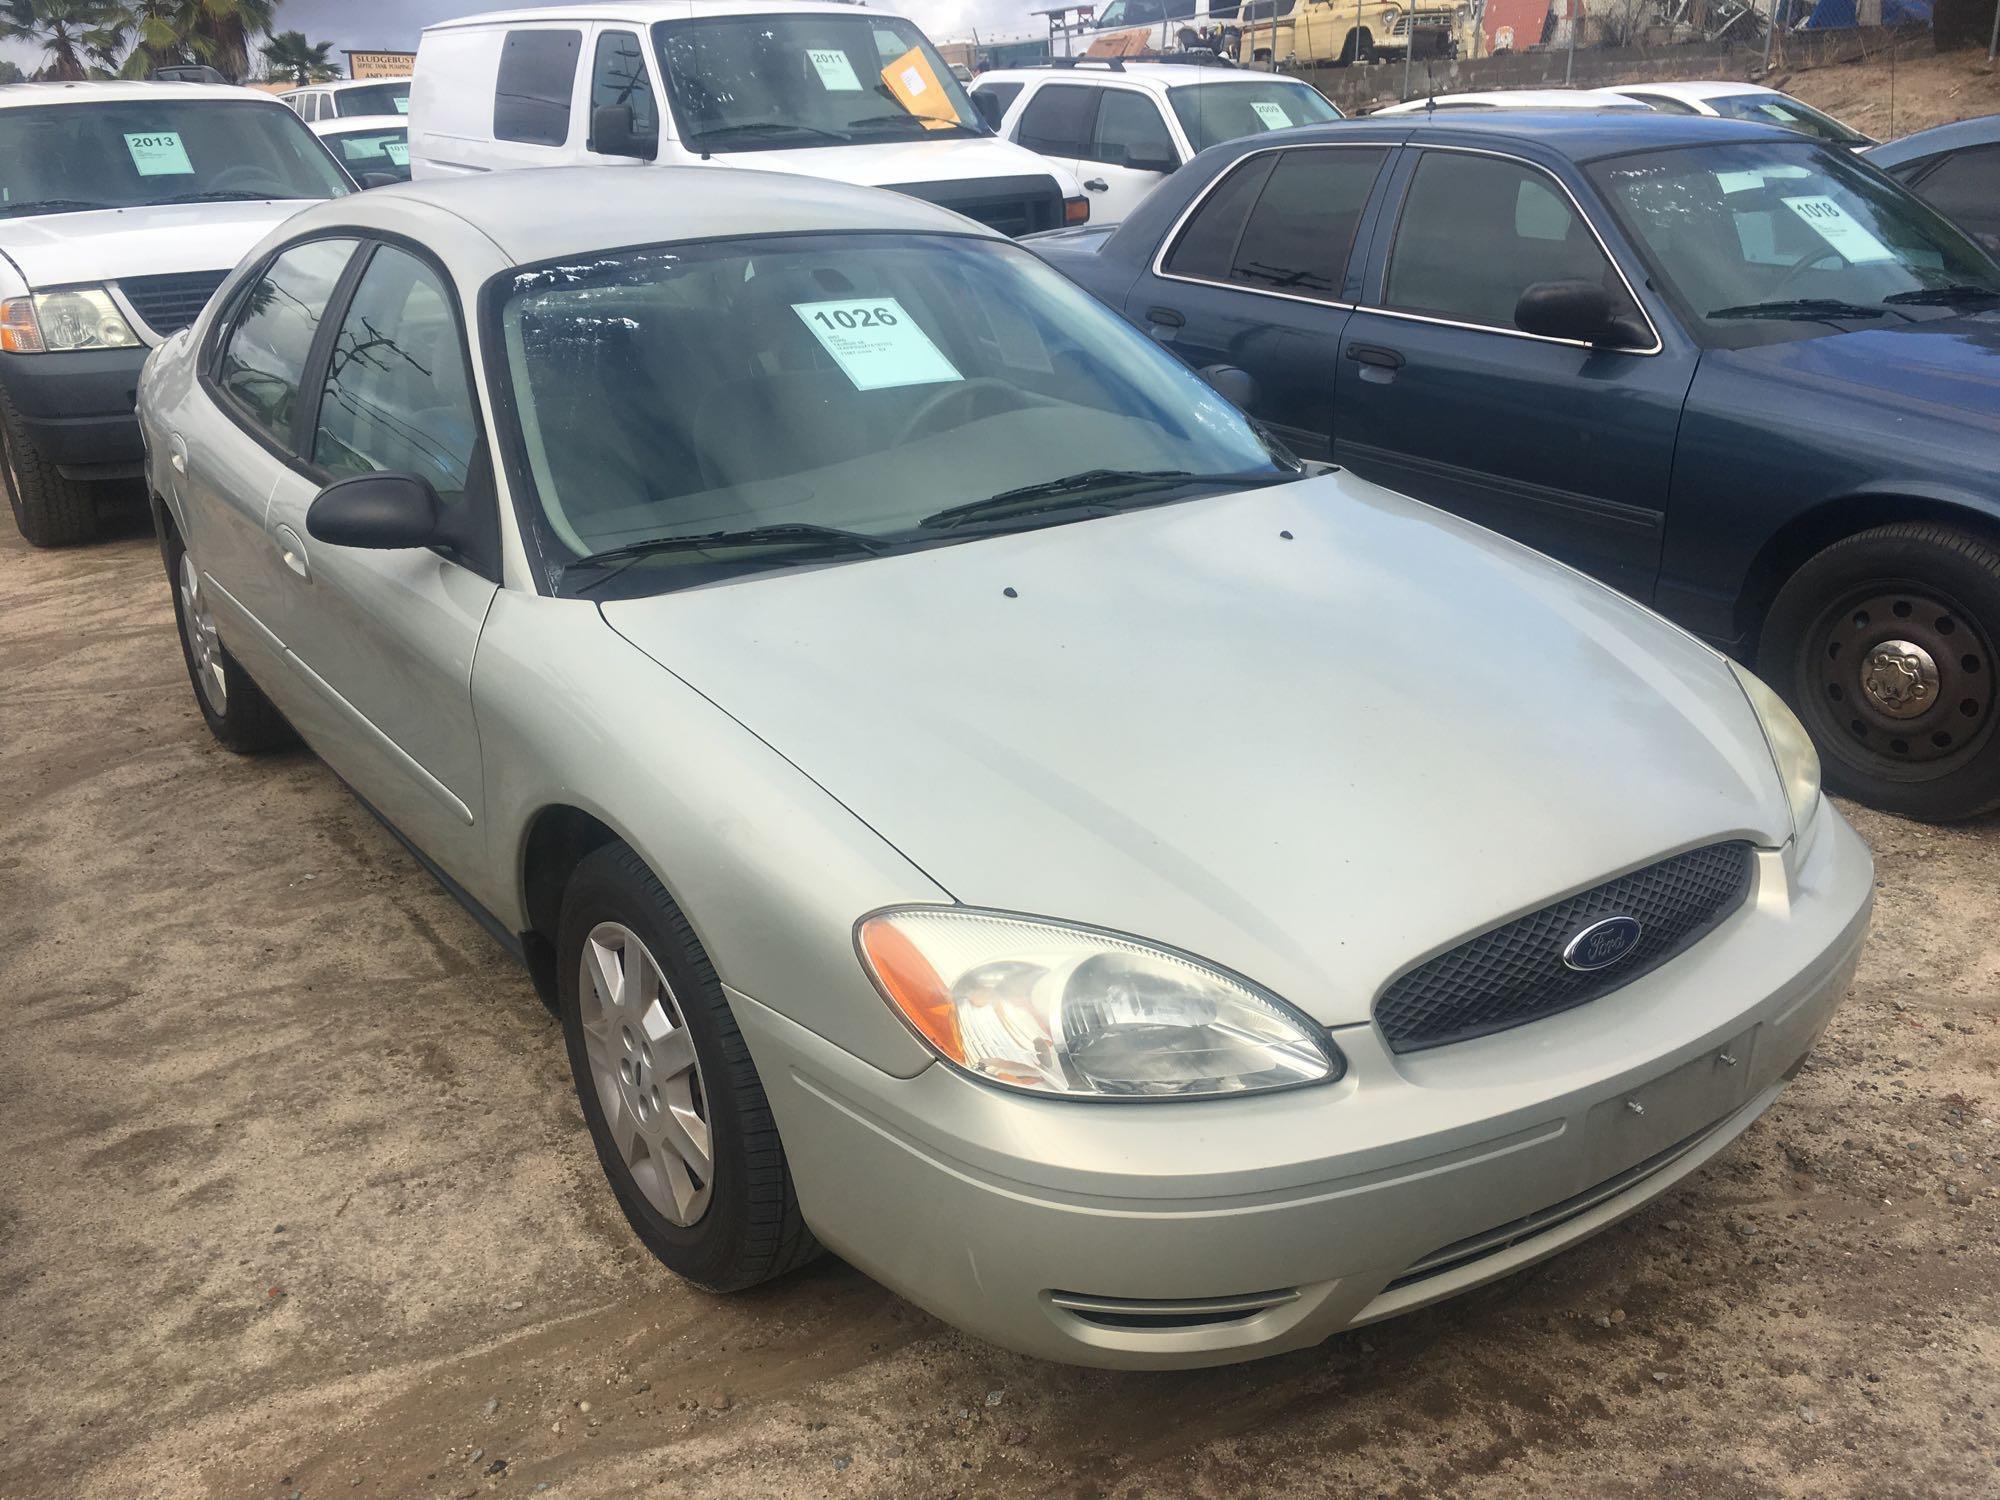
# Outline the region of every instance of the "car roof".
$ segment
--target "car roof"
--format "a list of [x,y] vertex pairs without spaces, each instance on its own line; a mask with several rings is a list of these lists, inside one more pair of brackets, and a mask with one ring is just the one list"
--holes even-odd
[[394,128],[407,130],[408,117],[400,114],[375,114],[340,117],[311,122],[310,127],[315,133],[323,136],[353,133],[368,133]]
[[992,70],[976,75],[974,85],[991,81],[1024,83],[1044,79],[1135,84],[1163,89],[1200,83],[1293,83],[1307,88],[1312,86],[1300,80],[1257,70],[1248,70],[1224,64],[1160,63],[1125,63],[1122,68],[1094,67],[1031,66]]
[[1812,145],[1811,139],[1783,126],[1702,116],[1669,115],[1649,110],[1599,111],[1567,108],[1547,110],[1442,111],[1436,114],[1379,112],[1371,116],[1260,134],[1211,148],[1216,153],[1265,149],[1274,145],[1340,143],[1361,140],[1491,146],[1533,145],[1579,162],[1632,152],[1688,146],[1760,142]]
[[603,166],[537,168],[418,181],[325,202],[292,219],[287,231],[365,221],[378,208],[427,208],[475,228],[518,266],[630,246],[793,233],[868,231],[949,233],[1004,240],[997,232],[922,200],[888,190],[759,170],[689,165],[632,171]]
[[176,82],[130,81],[82,81],[74,82],[33,82],[0,87],[0,109],[41,105],[82,105],[122,101],[216,99],[241,101],[246,99],[276,103],[275,97],[261,91],[227,85]]
[[1675,99],[1694,102],[1715,98],[1749,95],[1775,95],[1781,92],[1762,85],[1733,81],[1698,81],[1654,82],[1648,81],[1614,86],[1615,91],[1623,93],[1652,93]]
[[788,13],[899,14],[891,9],[860,8],[846,0],[595,0],[582,3],[559,4],[527,9],[512,9],[475,14],[438,22],[424,29],[428,32],[505,23],[556,23],[581,19],[625,21],[639,26],[657,21],[743,14]]
[[292,94],[314,91],[336,92],[397,83],[408,83],[412,81],[409,75],[361,79],[337,79],[314,83],[283,91],[279,97],[286,97]]
[[1942,125],[1908,135],[1866,150],[1863,154],[1869,161],[1879,166],[1893,166],[1942,152],[2000,143],[2000,113]]
[[1407,114],[1426,113],[1433,104],[1440,111],[1477,108],[1553,110],[1607,110],[1637,112],[1647,107],[1614,91],[1585,89],[1519,89],[1448,94],[1414,98],[1373,112],[1377,114]]

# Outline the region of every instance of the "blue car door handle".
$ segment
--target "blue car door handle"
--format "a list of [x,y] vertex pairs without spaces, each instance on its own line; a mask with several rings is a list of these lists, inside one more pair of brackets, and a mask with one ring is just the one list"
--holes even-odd
[[1345,357],[1360,364],[1387,371],[1399,370],[1405,363],[1404,357],[1396,351],[1378,346],[1351,343],[1346,346]]

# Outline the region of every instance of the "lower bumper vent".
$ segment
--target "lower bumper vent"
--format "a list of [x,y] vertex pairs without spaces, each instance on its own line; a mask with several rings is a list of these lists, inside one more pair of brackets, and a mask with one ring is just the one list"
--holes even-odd
[[1058,1291],[1048,1293],[1050,1302],[1084,1321],[1100,1327],[1125,1331],[1164,1332],[1208,1327],[1244,1321],[1270,1309],[1295,1301],[1299,1294],[1292,1288],[1273,1291],[1216,1298],[1190,1299],[1143,1299],[1109,1298]]

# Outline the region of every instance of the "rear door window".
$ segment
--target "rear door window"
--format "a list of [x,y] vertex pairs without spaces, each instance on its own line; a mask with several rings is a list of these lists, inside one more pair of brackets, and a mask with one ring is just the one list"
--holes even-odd
[[235,323],[222,348],[214,378],[240,419],[281,449],[291,452],[304,372],[328,302],[356,247],[353,240],[318,240],[297,246],[279,255],[244,295]]
[[1016,142],[1029,150],[1055,157],[1082,158],[1089,152],[1095,118],[1102,90],[1093,86],[1051,85],[1038,90],[1025,107],[1015,133]]
[[552,147],[567,144],[582,36],[578,30],[535,29],[509,32],[504,40],[497,80],[492,132],[497,139]]

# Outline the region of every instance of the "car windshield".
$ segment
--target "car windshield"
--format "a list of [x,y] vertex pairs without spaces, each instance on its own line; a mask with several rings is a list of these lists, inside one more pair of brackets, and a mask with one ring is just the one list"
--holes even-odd
[[337,90],[334,95],[339,115],[345,117],[372,115],[409,114],[410,81],[404,80],[359,88]]
[[959,83],[915,25],[898,17],[856,13],[760,14],[658,23],[653,32],[682,141],[700,151],[722,152],[868,143],[988,133]]
[[1803,141],[1698,147],[1613,158],[1591,167],[1591,174],[1651,264],[1656,282],[1683,315],[1713,342],[1732,347],[1945,316],[1969,306],[1988,305],[2000,294],[2000,269],[1962,233],[1903,189],[1841,152]]
[[[518,427],[517,457],[532,481],[541,563],[560,593],[658,592],[756,568],[959,540],[1296,477],[1297,465],[1180,362],[1021,248],[967,236],[845,233],[692,244],[585,256],[507,278],[497,316]],[[607,567],[586,558],[636,547],[644,565]],[[717,538],[715,546],[658,548],[670,538]]]
[[351,189],[308,128],[286,107],[247,101],[145,100],[39,106],[0,110],[0,218],[168,203],[266,199],[299,200],[333,198]]
[[1706,102],[1722,117],[1784,126],[1837,145],[1871,145],[1871,139],[1834,119],[1788,96],[1773,93],[1730,95],[1709,98]]
[[349,172],[359,180],[366,174],[379,174],[405,183],[411,179],[407,130],[392,127],[343,133],[326,138],[327,142]]
[[1194,150],[1198,152],[1216,144],[1275,129],[1326,122],[1340,118],[1340,112],[1312,87],[1302,83],[1273,79],[1253,82],[1205,83],[1173,87],[1168,94],[1176,115]]

